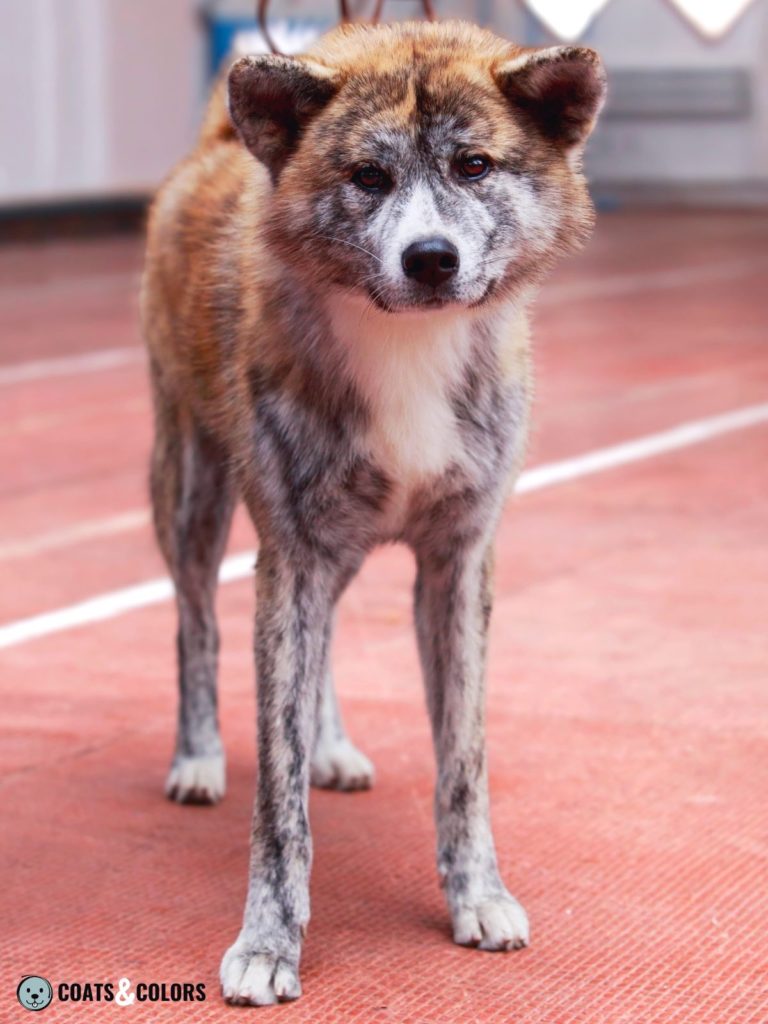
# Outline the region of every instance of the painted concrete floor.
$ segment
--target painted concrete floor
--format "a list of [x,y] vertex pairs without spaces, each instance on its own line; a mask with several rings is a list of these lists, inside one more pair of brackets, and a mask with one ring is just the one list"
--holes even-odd
[[[588,253],[564,266],[544,291],[535,314],[538,392],[529,467],[552,463],[749,407],[761,421],[668,450],[643,449],[636,461],[588,475],[581,460],[575,478],[523,493],[510,504],[500,528],[497,589],[490,656],[489,739],[494,818],[503,873],[532,919],[532,947],[514,955],[483,954],[453,946],[433,864],[432,759],[410,621],[411,557],[401,548],[378,550],[344,599],[334,663],[351,735],[377,763],[377,787],[365,794],[313,793],[313,917],[303,959],[304,998],[295,1005],[249,1011],[224,1007],[218,996],[218,960],[238,929],[244,893],[255,762],[250,644],[253,586],[244,577],[221,588],[222,720],[229,761],[229,795],[216,809],[176,807],[161,797],[174,725],[174,610],[168,600],[127,611],[119,595],[164,573],[146,521],[146,470],[151,414],[134,308],[141,244],[133,238],[0,249],[0,579],[1,793],[2,1021],[27,1019],[13,993],[24,972],[60,981],[204,982],[206,1002],[133,1004],[130,1019],[150,1022],[277,1018],[287,1022],[396,1022],[408,1024],[766,1024],[768,1020],[768,294],[768,215],[646,212],[603,215]],[[44,1020],[82,1023],[122,1016],[116,1004],[56,1002]],[[101,622],[76,608],[97,595],[111,595],[113,617]],[[73,606],[52,632],[49,619],[19,640],[19,622]],[[230,543],[234,554],[254,546],[250,525],[240,516]]]

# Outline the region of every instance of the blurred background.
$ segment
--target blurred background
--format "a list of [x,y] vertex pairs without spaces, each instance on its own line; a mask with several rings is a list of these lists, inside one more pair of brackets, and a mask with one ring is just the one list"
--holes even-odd
[[[8,214],[40,204],[105,203],[129,205],[143,201],[192,141],[210,74],[237,31],[253,24],[254,2],[244,0],[0,0],[0,81],[5,100],[0,113],[0,205]],[[600,50],[610,73],[611,97],[598,132],[589,149],[588,168],[596,195],[607,203],[651,201],[716,204],[766,203],[768,190],[768,5],[758,0],[452,0],[437,0],[438,15],[471,18],[522,44],[543,45],[576,38]],[[323,29],[338,19],[337,5],[328,0],[273,0],[269,13],[279,35],[282,21],[299,34]],[[420,14],[420,4],[389,0],[384,15],[393,19]],[[369,16],[373,4],[352,3],[353,15]]]

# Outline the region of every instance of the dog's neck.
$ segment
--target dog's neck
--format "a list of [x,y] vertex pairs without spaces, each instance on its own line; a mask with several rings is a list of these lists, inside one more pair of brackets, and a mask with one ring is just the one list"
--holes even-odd
[[[371,453],[382,469],[408,487],[442,473],[465,457],[456,422],[455,401],[472,366],[479,346],[494,346],[496,339],[512,328],[521,311],[516,307],[492,310],[447,309],[393,314],[381,311],[364,298],[333,292],[325,301],[334,344],[355,387],[368,408],[370,419],[368,438]],[[492,366],[494,359],[483,361]]]

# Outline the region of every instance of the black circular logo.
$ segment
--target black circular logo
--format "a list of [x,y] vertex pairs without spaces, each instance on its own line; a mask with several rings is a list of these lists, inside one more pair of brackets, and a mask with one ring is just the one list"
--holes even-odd
[[52,986],[48,980],[39,976],[32,975],[23,977],[17,989],[17,997],[21,1005],[26,1009],[32,1011],[42,1010],[49,1006],[53,998]]

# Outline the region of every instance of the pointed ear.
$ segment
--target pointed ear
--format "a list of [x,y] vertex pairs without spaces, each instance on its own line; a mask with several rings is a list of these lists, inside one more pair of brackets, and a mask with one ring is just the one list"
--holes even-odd
[[604,101],[606,92],[606,78],[602,63],[596,52],[588,48],[561,46],[526,52],[498,65],[494,73],[497,84],[512,105],[529,116],[546,136],[567,149],[583,144],[591,132]]
[[246,146],[269,170],[274,181],[297,145],[304,127],[332,98],[339,86],[332,70],[309,61],[281,56],[251,56],[238,59],[230,70],[228,83],[230,116]]

